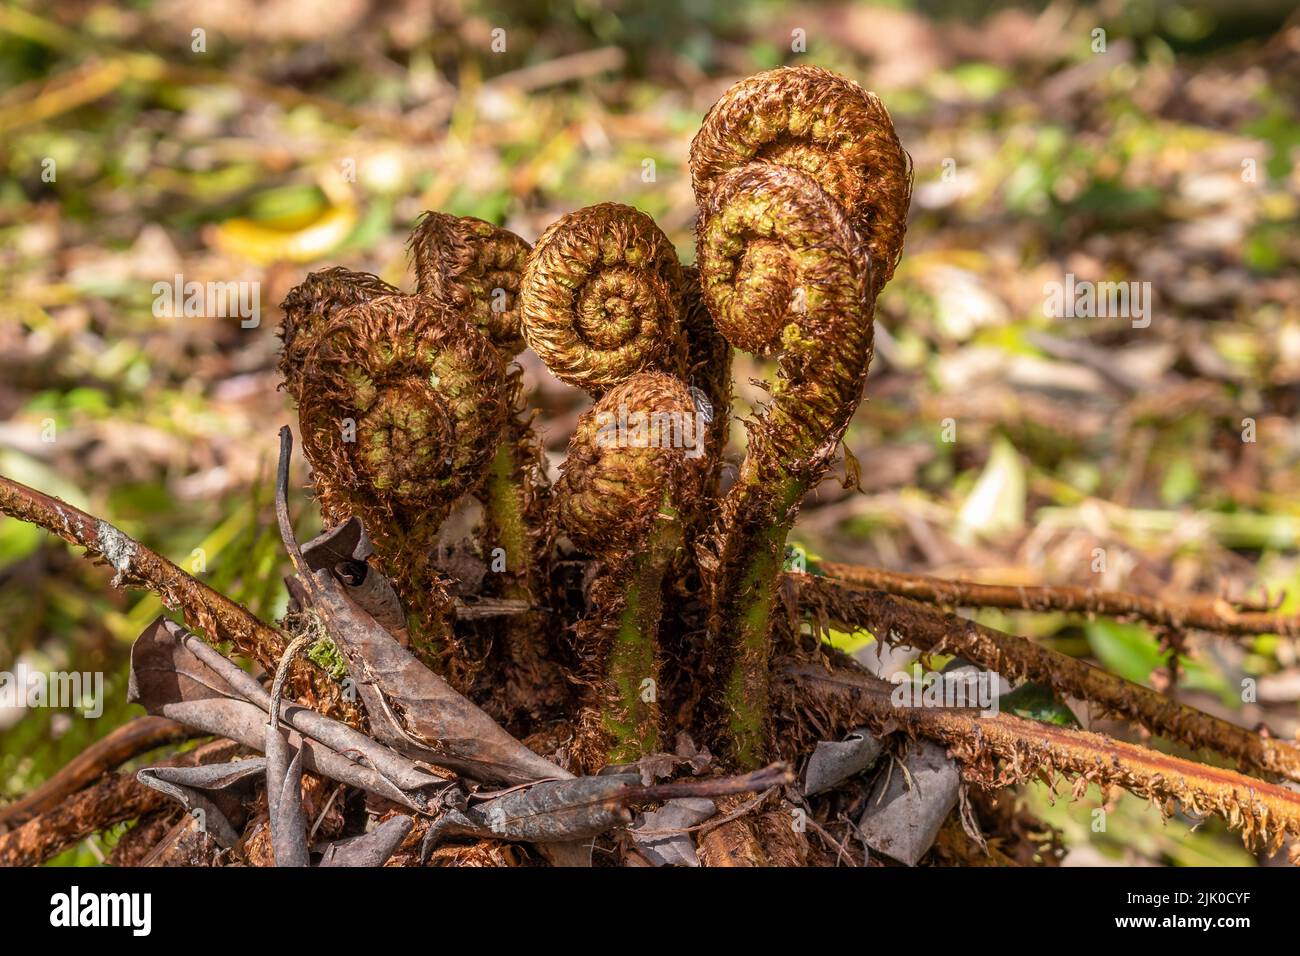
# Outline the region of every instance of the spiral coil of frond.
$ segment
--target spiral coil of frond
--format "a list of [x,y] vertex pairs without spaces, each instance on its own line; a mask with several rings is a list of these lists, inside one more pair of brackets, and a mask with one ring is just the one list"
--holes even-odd
[[590,688],[572,751],[579,762],[594,769],[607,763],[633,760],[656,749],[658,741],[659,626],[663,613],[664,576],[682,544],[683,515],[695,512],[708,462],[704,456],[705,428],[688,388],[673,376],[653,371],[634,375],[612,389],[580,419],[554,492],[559,525],[576,544],[601,560],[602,570],[589,592],[594,612],[577,626],[577,646],[585,670],[579,677]]
[[506,355],[514,355],[524,348],[520,324],[518,297],[522,273],[530,251],[528,243],[514,233],[475,217],[460,217],[437,212],[427,212],[420,218],[408,242],[416,277],[418,294],[428,295],[460,311]]
[[692,179],[701,214],[697,228],[697,251],[703,297],[720,332],[737,348],[778,357],[771,403],[749,427],[749,448],[738,479],[727,494],[715,526],[711,630],[719,644],[729,643],[731,676],[722,703],[730,722],[735,755],[742,764],[756,764],[765,746],[769,617],[786,538],[804,495],[824,473],[859,402],[871,358],[874,302],[900,255],[911,185],[910,163],[879,100],[850,81],[813,66],[769,71],[736,84],[712,107],[691,146]]
[[636,372],[651,369],[678,371],[682,362],[681,311],[682,270],[671,242],[649,216],[629,206],[604,202],[566,215],[545,230],[530,255],[521,284],[520,309],[525,340],[557,378],[599,395]]
[[432,564],[436,532],[456,499],[478,484],[501,439],[510,406],[500,354],[468,322],[434,300],[422,296],[384,295],[334,311],[314,332],[298,377],[289,383],[298,404],[304,454],[310,461],[325,523],[333,526],[355,514],[367,527],[383,570],[392,578],[406,606],[415,644],[427,656],[443,651],[450,635],[450,600]]
[[282,342],[278,368],[289,391],[296,396],[303,363],[307,354],[322,328],[337,311],[385,295],[396,294],[398,290],[377,276],[340,267],[335,267],[311,273],[288,293],[281,307],[283,318],[279,331]]
[[395,520],[406,530],[439,523],[450,504],[479,480],[498,443],[507,414],[502,363],[494,348],[463,320],[426,297],[389,295],[340,310],[324,325],[305,363],[307,374],[297,389],[304,450],[322,484],[322,505],[331,520],[344,508],[349,514],[368,509]]
[[875,273],[876,292],[891,279],[903,246],[912,179],[911,160],[899,144],[889,113],[878,98],[846,78],[820,67],[804,65],[763,72],[736,83],[711,107],[691,145],[690,165],[697,204],[704,208],[709,194],[727,173],[753,163],[765,163],[799,171],[817,183],[854,226],[867,245]]

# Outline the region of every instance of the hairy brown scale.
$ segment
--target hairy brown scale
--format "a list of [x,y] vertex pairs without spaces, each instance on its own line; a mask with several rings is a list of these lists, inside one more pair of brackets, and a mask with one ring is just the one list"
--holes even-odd
[[539,239],[527,263],[521,284],[520,306],[523,334],[528,344],[559,379],[599,395],[637,371],[648,369],[678,369],[681,359],[681,268],[672,244],[649,216],[623,204],[603,203],[573,212],[549,226]]
[[459,310],[504,353],[513,355],[523,350],[518,298],[522,273],[530,251],[528,243],[516,234],[475,217],[460,217],[437,212],[426,212],[411,234],[409,245],[419,294],[428,295]]

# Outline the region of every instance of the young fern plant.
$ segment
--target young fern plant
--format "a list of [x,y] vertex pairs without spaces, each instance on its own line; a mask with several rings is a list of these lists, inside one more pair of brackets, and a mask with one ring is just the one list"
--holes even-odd
[[[554,530],[548,508],[549,489],[542,462],[543,453],[524,402],[519,366],[512,360],[524,349],[518,297],[530,245],[514,233],[480,219],[427,211],[417,224],[408,242],[418,293],[437,299],[469,320],[491,342],[506,365],[508,417],[506,432],[474,494],[482,508],[481,554],[491,573],[485,579],[485,595],[539,605],[549,596]],[[502,621],[499,631],[506,661],[506,693],[523,713],[535,716],[555,713],[570,703],[567,683],[557,671],[556,655],[535,612]]]
[[456,499],[478,484],[506,430],[509,394],[502,362],[494,347],[463,317],[430,297],[383,294],[340,307],[334,304],[362,294],[346,285],[336,298],[324,300],[318,320],[301,322],[291,299],[286,308],[286,382],[298,405],[304,452],[312,466],[324,522],[331,527],[355,515],[362,520],[374,544],[382,571],[391,578],[406,608],[413,648],[429,662],[446,659],[451,676],[463,681],[466,676],[456,657],[451,626],[451,599],[434,566],[437,532]]
[[576,647],[584,669],[579,678],[588,688],[572,751],[579,765],[593,772],[608,763],[628,763],[659,749],[660,629],[669,574],[682,547],[685,517],[696,511],[708,462],[702,455],[702,437],[697,433],[695,403],[688,389],[679,379],[664,373],[642,371],[613,388],[579,420],[556,490],[557,523],[574,543],[600,560],[600,570],[589,591],[593,611],[577,625]]
[[777,357],[777,377],[770,390],[772,401],[748,427],[748,450],[735,483],[726,494],[711,534],[716,557],[711,570],[711,641],[727,650],[727,683],[721,694],[735,760],[742,767],[756,766],[766,753],[770,617],[786,541],[804,496],[823,476],[860,401],[872,351],[873,301],[891,274],[901,251],[911,184],[910,162],[880,101],[850,81],[817,67],[792,67],[761,74],[736,84],[711,108],[691,146],[691,172],[698,206],[697,255],[703,297],[721,334],[737,349]]
[[[408,243],[419,293],[437,299],[469,320],[495,347],[507,364],[524,348],[518,301],[522,275],[531,247],[520,236],[477,218],[427,211],[417,223]],[[504,557],[503,597],[536,601],[544,587],[550,538],[540,520],[545,504],[545,481],[540,465],[541,451],[528,418],[522,414],[522,398],[517,367],[507,369],[510,414],[507,437],[498,447],[483,484],[475,491],[484,509],[483,541],[488,558],[499,547]]]
[[[1064,775],[1079,799],[1090,782],[1121,786],[1168,809],[1219,814],[1252,845],[1271,852],[1300,834],[1300,796],[1268,779],[1300,775],[1300,745],[1240,727],[1035,643],[876,591],[882,571],[839,569],[844,581],[781,574],[784,545],[805,494],[821,479],[861,398],[871,354],[874,303],[900,256],[910,189],[910,167],[882,104],[849,81],[814,67],[775,70],[735,85],[711,110],[692,146],[691,170],[700,211],[697,267],[681,267],[668,237],[643,212],[610,202],[574,212],[548,228],[535,246],[483,220],[429,213],[410,240],[418,292],[407,296],[374,276],[336,268],[313,273],[284,303],[282,373],[295,400],[326,526],[361,518],[377,550],[371,561],[394,582],[406,606],[414,650],[480,708],[493,710],[536,749],[591,773],[665,749],[675,732],[690,731],[744,767],[774,753],[792,763],[864,726],[883,739],[898,730],[942,744],[970,781],[988,789]],[[954,653],[1014,681],[1031,680],[1175,742],[1235,758],[1252,777],[1046,722],[957,708],[899,707],[886,684],[823,644],[821,629],[834,622],[932,653]],[[41,525],[112,564],[116,583],[148,586],[191,624],[274,670],[292,644],[289,637],[102,520],[0,475],[0,512]],[[762,807],[778,790],[765,784],[761,799],[727,806],[700,841],[704,863],[840,861],[788,826],[790,805]],[[581,417],[554,490],[547,487],[512,359],[527,342],[559,379],[587,390],[596,404]],[[719,476],[730,404],[732,348],[777,358],[770,403],[748,425],[748,454],[725,493]],[[483,549],[507,552],[507,574],[466,574],[454,598],[437,565],[440,524],[472,494],[484,505]],[[361,725],[361,715],[328,676],[304,665],[290,678],[296,699]],[[1300,633],[1296,617],[1215,612],[1211,620],[1233,633]],[[456,713],[416,721],[423,739],[505,737],[477,720],[448,735]],[[19,829],[0,834],[0,859],[45,859],[66,843],[33,852]],[[843,796],[830,792],[805,801],[810,821],[845,822]],[[1099,613],[1170,616],[1170,607],[1110,597]],[[449,697],[397,693],[397,711],[411,719]],[[553,541],[560,530],[584,553],[556,562]],[[726,718],[709,726],[696,706],[707,692]],[[402,673],[425,691],[442,683],[403,664]],[[548,784],[590,786],[592,781],[556,781],[545,758],[534,766]],[[109,802],[95,809],[100,829],[123,819]],[[369,718],[395,715],[378,689]],[[336,637],[363,620],[327,621]],[[932,598],[950,591],[919,581]],[[581,574],[585,606],[570,585]],[[772,614],[778,587],[786,614]],[[1174,614],[1174,626],[1203,626]]]
[[658,639],[665,574],[681,550],[684,515],[694,514],[705,465],[697,452],[688,460],[685,448],[647,444],[629,445],[616,423],[634,418],[695,422],[695,403],[687,387],[672,374],[685,370],[686,342],[682,327],[683,273],[671,243],[650,217],[628,206],[608,202],[573,212],[550,226],[539,239],[525,267],[520,294],[521,322],[526,341],[558,379],[585,389],[600,401],[581,418],[552,501],[556,524],[579,546],[601,560],[601,569],[589,592],[590,613],[576,627],[575,647],[582,662],[579,681],[588,688],[571,750],[578,765],[595,769],[612,760],[622,763],[654,750],[658,742]]

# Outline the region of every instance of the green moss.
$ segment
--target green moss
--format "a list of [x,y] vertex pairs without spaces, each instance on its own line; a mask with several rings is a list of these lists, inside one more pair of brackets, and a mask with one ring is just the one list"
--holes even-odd
[[346,676],[347,672],[346,664],[340,652],[332,639],[327,636],[322,636],[307,649],[306,656],[326,671],[333,680],[340,681]]

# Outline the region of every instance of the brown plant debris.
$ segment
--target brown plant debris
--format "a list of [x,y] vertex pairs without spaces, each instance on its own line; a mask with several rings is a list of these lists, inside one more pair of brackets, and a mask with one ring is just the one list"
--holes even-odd
[[1139,620],[1174,630],[1193,629],[1240,636],[1274,633],[1287,636],[1300,636],[1300,615],[1238,609],[1229,601],[1201,597],[1178,601],[1125,592],[1067,586],[1019,586],[984,584],[834,562],[822,562],[817,566],[822,573],[854,587],[879,591],[946,607],[980,607],[1046,611]]
[[[270,670],[290,639],[239,605],[109,524],[59,500],[0,475],[0,512],[42,527],[69,542],[86,548],[89,554],[101,556],[115,568],[115,585],[140,585],[157,593],[168,608],[182,612],[189,627],[200,629],[217,640],[229,640],[234,646]],[[326,713],[355,719],[356,709],[343,698],[340,686],[313,664],[297,671],[290,691],[297,699],[316,703]]]
[[797,589],[801,606],[816,619],[836,622],[853,629],[864,628],[884,641],[903,643],[930,653],[953,653],[1012,680],[1033,680],[1088,702],[1106,712],[1137,723],[1150,731],[1195,748],[1210,748],[1235,759],[1243,768],[1300,780],[1300,746],[1248,730],[1170,699],[1153,690],[1102,669],[1018,637],[881,591],[858,591],[809,575],[790,575],[786,577]]
[[1234,829],[1238,829],[1247,848],[1275,854],[1290,837],[1300,836],[1300,795],[1283,787],[1096,734],[1057,727],[1004,714],[985,717],[974,712],[933,708],[896,708],[890,698],[894,686],[861,672],[828,669],[815,665],[791,662],[780,669],[781,702],[784,712],[797,722],[805,712],[815,715],[818,726],[845,729],[865,723],[878,734],[899,730],[945,743],[950,754],[964,765],[964,778],[985,788],[998,788],[1039,779],[1050,783],[1060,778],[1072,778],[1072,798],[1080,799],[1090,784],[1121,787],[1152,802],[1167,817],[1176,806],[1193,815],[1218,814]]

